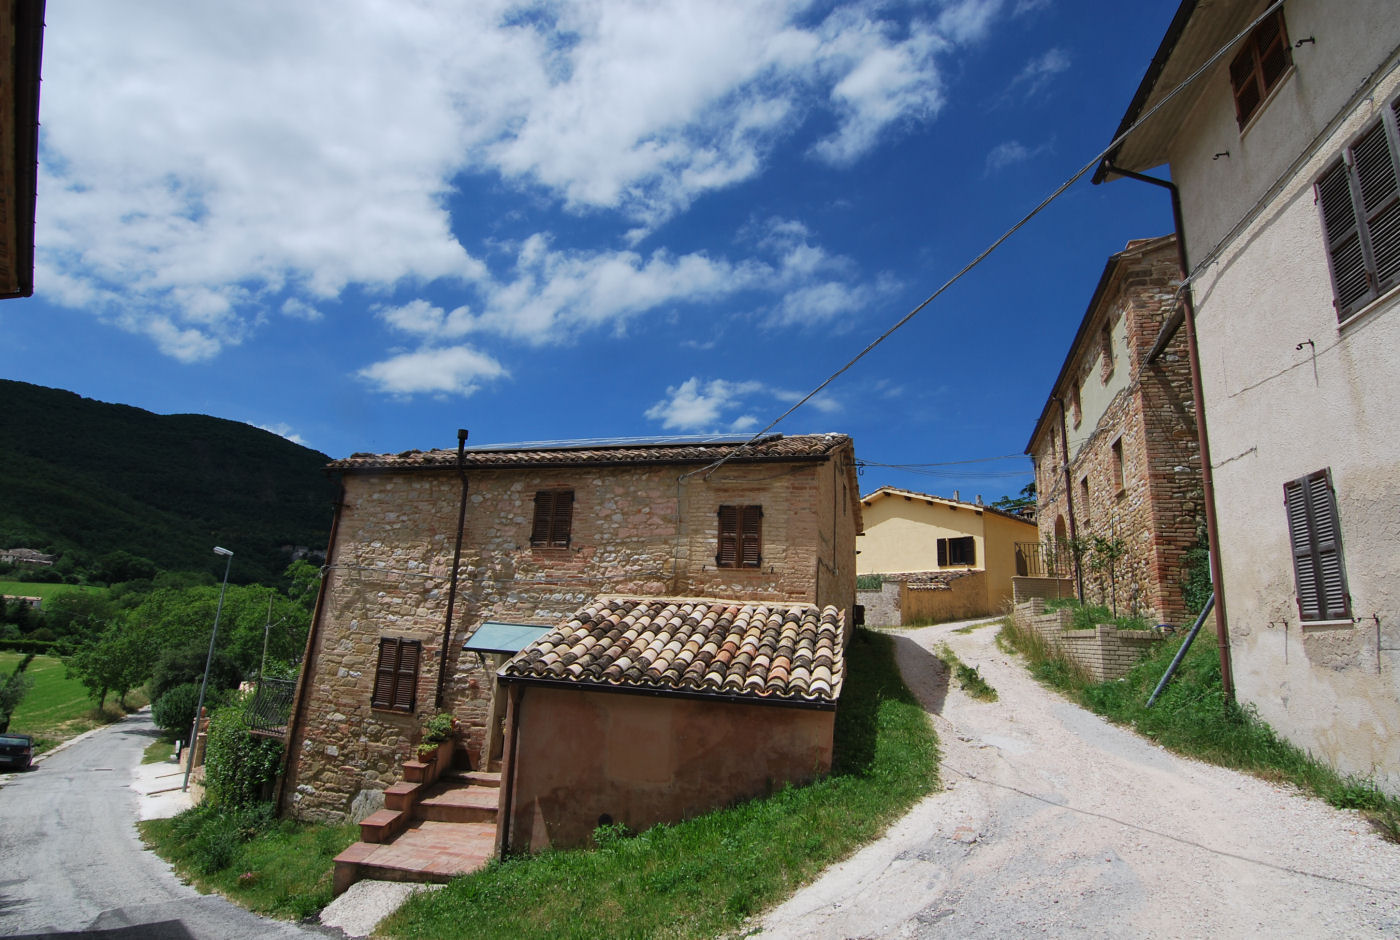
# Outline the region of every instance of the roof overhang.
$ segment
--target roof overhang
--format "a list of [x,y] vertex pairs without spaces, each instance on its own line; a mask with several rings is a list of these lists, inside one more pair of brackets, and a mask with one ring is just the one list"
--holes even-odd
[[1175,96],[1141,126],[1129,132],[1135,123],[1175,91],[1198,69],[1272,5],[1265,0],[1247,0],[1243,2],[1212,2],[1205,0],[1183,0],[1168,29],[1114,135],[1114,140],[1123,139],[1108,151],[1092,178],[1097,184],[1112,176],[1110,167],[1115,166],[1141,173],[1167,162],[1172,141],[1205,88],[1204,82]]

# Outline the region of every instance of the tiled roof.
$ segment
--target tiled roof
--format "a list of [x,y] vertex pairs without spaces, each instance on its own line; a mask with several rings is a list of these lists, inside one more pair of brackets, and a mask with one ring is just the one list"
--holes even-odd
[[[466,450],[463,463],[469,469],[570,467],[584,465],[658,464],[705,464],[734,453],[731,463],[745,463],[821,459],[851,441],[846,434],[774,435],[749,446],[732,441],[712,442],[607,443],[560,446],[523,446],[516,448]],[[359,453],[330,463],[331,470],[401,470],[454,469],[457,464],[457,451],[453,448],[395,454],[373,454]]]
[[885,498],[899,496],[909,500],[920,500],[929,504],[938,503],[954,507],[965,507],[980,513],[984,511],[1034,525],[1034,521],[1014,512],[1000,509],[980,502],[974,503],[888,486],[883,486],[860,498],[863,506],[878,498]]
[[561,681],[584,686],[653,692],[747,698],[757,701],[830,706],[838,700],[844,676],[843,641],[844,618],[838,608],[801,604],[670,598],[600,598],[529,646],[499,671],[504,679]]

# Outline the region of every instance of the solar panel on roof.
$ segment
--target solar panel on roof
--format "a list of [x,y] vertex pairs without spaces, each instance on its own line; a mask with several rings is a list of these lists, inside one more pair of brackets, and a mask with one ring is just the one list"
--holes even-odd
[[[681,436],[647,436],[505,443],[469,446],[465,448],[465,452],[580,450],[645,446],[724,445],[740,445],[750,442],[750,437],[717,436],[713,435],[685,435]],[[784,435],[774,432],[759,439],[753,443],[762,444],[781,439]]]

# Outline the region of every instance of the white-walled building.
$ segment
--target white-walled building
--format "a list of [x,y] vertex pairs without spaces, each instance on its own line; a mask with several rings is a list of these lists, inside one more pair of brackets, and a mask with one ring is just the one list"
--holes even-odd
[[1224,49],[1206,71],[1110,152],[1096,180],[1167,167],[1179,191],[1191,295],[1194,300],[1234,675],[1238,696],[1289,739],[1347,772],[1370,777],[1392,793],[1400,792],[1400,393],[1400,25],[1395,0],[1220,0],[1184,0],[1119,128],[1125,131]]

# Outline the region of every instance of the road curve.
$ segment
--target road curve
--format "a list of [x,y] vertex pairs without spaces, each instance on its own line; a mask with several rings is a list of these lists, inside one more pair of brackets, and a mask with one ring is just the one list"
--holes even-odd
[[132,717],[80,738],[24,773],[0,775],[0,937],[46,936],[168,940],[230,940],[328,936],[328,931],[261,918],[215,895],[202,895],[176,878],[166,863],[143,848],[135,826],[138,796],[130,785],[144,749],[157,734],[148,717]]
[[[1253,777],[1182,758],[1065,701],[1032,681],[1021,662],[995,647],[995,624],[960,635],[951,624],[897,633],[896,644],[901,671],[930,714],[940,738],[943,791],[925,799],[878,841],[829,871],[756,923],[763,938],[1011,938],[1031,935],[1124,938],[1225,936],[1400,937],[1400,846],[1380,839],[1360,817]],[[978,702],[963,694],[930,652],[945,642],[999,692],[999,702]]]

